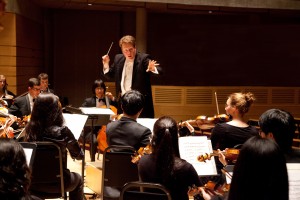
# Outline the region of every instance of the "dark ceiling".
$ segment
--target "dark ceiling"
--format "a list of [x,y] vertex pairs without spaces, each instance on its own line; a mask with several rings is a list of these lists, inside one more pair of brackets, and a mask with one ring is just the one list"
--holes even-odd
[[[147,0],[149,1],[129,1],[125,0],[121,1],[109,0],[31,0],[40,6],[45,8],[66,9],[89,10],[119,11],[134,11],[138,8],[146,8],[150,12],[160,12],[179,13],[202,14],[218,14],[243,13],[263,13],[270,12],[274,13],[300,15],[300,11],[295,7],[295,9],[286,9],[289,8],[285,3],[284,6],[276,5],[270,5],[268,8],[265,4],[254,7],[252,7],[247,4],[246,3],[244,8],[242,4],[240,4],[233,6],[223,6],[226,4],[215,6],[217,5],[191,5],[197,1],[193,0],[187,1],[171,1],[176,3],[170,3],[170,1],[162,0],[158,3],[156,3],[160,1]],[[286,0],[286,2],[296,2],[298,1],[292,0]]]

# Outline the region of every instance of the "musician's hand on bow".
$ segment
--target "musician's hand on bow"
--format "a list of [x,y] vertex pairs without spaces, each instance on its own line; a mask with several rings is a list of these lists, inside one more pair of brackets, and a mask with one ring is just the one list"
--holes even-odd
[[190,124],[188,121],[186,121],[184,122],[187,128],[189,129],[190,133],[192,133],[193,135],[194,131],[195,131],[193,126],[191,125]]
[[11,124],[10,125],[16,121],[17,119],[17,117],[13,115],[9,114],[9,118],[11,122]]
[[199,192],[201,196],[202,196],[204,200],[211,200],[214,195],[211,191],[207,190],[203,189],[205,188],[199,187]]
[[219,161],[224,165],[222,166],[226,166],[227,165],[227,161],[226,161],[224,153],[221,153],[223,152],[219,149],[217,149],[217,150]]
[[148,71],[155,72],[156,70],[156,66],[160,65],[156,62],[158,61],[153,60],[149,60],[148,68],[147,68],[146,72],[150,72]]
[[115,100],[113,94],[110,92],[106,92],[105,94],[110,100],[114,101]]

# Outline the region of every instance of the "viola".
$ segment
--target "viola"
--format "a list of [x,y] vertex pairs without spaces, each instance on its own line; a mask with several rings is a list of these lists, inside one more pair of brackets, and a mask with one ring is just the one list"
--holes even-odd
[[[226,150],[222,152],[224,154],[225,158],[226,159],[232,162],[233,163],[235,163],[238,157],[240,151],[239,149],[230,148],[226,149]],[[210,160],[211,158],[211,157],[215,156],[219,156],[219,154],[214,149],[213,153],[206,153],[202,155],[199,155],[197,158],[198,161],[201,162],[205,162],[206,160]]]
[[152,149],[150,144],[148,144],[148,145],[144,147],[140,147],[138,151],[136,151],[132,157],[132,158],[131,162],[136,164],[140,159],[143,155],[147,154],[151,154],[152,153]]

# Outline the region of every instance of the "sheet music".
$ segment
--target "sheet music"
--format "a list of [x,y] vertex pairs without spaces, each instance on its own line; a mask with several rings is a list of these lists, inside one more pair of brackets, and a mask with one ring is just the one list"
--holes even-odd
[[80,107],[80,108],[84,114],[91,115],[115,115],[115,114],[112,110],[108,108],[104,108],[90,107]]
[[63,115],[65,122],[65,126],[67,126],[72,132],[76,139],[79,139],[81,133],[86,122],[88,117],[87,115],[75,114],[63,113]]
[[33,149],[27,148],[23,148],[25,154],[27,165],[30,166],[31,157],[33,152]]
[[217,175],[217,171],[215,161],[214,159],[208,160],[205,162],[199,162],[197,159],[198,156],[203,154],[212,152],[212,148],[210,139],[209,141],[206,136],[187,136],[185,137],[180,137],[179,140],[179,145],[180,155],[182,159],[184,159],[193,165],[199,176],[213,175]]
[[289,182],[289,200],[299,200],[300,198],[300,164],[298,163],[287,163],[288,174]]
[[153,128],[154,124],[157,120],[157,118],[137,118],[137,122],[142,125],[150,129],[153,134]]

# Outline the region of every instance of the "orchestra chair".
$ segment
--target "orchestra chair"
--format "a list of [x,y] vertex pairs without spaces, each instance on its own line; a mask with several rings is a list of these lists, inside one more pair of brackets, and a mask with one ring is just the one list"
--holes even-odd
[[[67,200],[67,195],[64,186],[64,180],[62,159],[62,155],[60,147],[56,144],[52,142],[33,142],[37,145],[34,159],[32,169],[32,174],[30,190],[31,194],[40,198],[45,199],[61,198]],[[51,191],[58,191],[55,193],[49,193],[47,189],[51,189]],[[42,187],[46,189],[45,191],[42,191]]]
[[118,146],[115,145],[107,147],[104,151],[103,155],[102,172],[102,179],[101,196],[102,196],[101,200],[118,200],[120,196],[120,192],[122,188],[125,183],[139,180],[138,169],[137,165],[131,162],[132,157],[135,153],[135,149],[130,146]]
[[120,199],[121,200],[167,200],[171,200],[171,196],[169,191],[163,185],[156,183],[144,182],[138,181],[134,181],[136,182],[129,182],[124,185],[121,190]]
[[32,170],[34,160],[37,146],[35,143],[25,142],[19,142],[19,143],[23,148],[27,162],[28,165],[31,170]]

